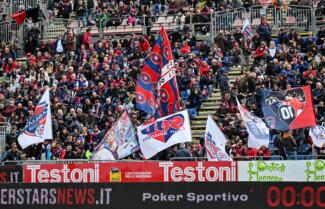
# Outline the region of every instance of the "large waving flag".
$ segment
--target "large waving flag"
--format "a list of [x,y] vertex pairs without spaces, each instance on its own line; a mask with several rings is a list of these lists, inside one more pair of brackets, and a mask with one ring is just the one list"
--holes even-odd
[[231,157],[226,153],[225,149],[225,145],[227,141],[226,137],[224,135],[218,126],[210,115],[209,114],[207,121],[205,135],[205,144],[207,155],[209,161],[232,161]]
[[25,130],[19,135],[18,140],[20,146],[24,149],[30,145],[40,143],[47,139],[53,139],[52,124],[51,116],[50,103],[50,98],[49,89],[47,89],[36,107],[34,112],[32,116],[28,121],[26,125]]
[[142,125],[137,128],[138,132],[139,142],[141,150],[145,158],[148,159],[150,158],[159,152],[169,147],[179,143],[183,143],[192,141],[189,115],[187,110],[186,110],[158,119],[154,122],[149,124]]
[[101,142],[97,146],[94,151],[92,157],[93,160],[116,160],[124,158],[138,150],[139,150],[139,146],[133,126],[127,112],[125,111],[114,125],[105,135]]
[[265,120],[268,126],[273,129],[280,130],[289,130],[301,128],[311,127],[316,125],[316,122],[314,110],[311,93],[310,86],[305,86],[290,89],[282,91],[276,91],[264,90],[263,94],[262,103],[262,108]]
[[163,117],[168,115],[179,111],[180,107],[179,94],[176,79],[174,65],[170,43],[168,37],[164,28],[162,27],[160,31],[160,34],[152,51],[140,74],[139,79],[137,83],[136,92],[137,108],[151,115],[156,116],[156,118]]
[[242,107],[238,100],[237,101],[237,105],[248,132],[249,133],[248,140],[248,147],[256,148],[260,148],[263,145],[267,147],[269,144],[270,135],[269,134],[269,130],[263,120],[256,116],[252,113]]
[[315,126],[311,128],[310,127],[309,133],[309,137],[310,135],[315,146],[320,147],[320,148],[324,146],[325,144],[325,128],[324,126],[320,126],[319,125]]

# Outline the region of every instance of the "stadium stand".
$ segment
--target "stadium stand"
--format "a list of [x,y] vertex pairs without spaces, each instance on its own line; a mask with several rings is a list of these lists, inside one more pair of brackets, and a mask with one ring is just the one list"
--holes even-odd
[[[311,84],[317,121],[319,125],[325,122],[325,23],[325,1],[288,1],[283,5],[271,2],[244,0],[223,1],[201,0],[155,0],[151,1],[139,0],[135,1],[129,0],[80,0],[76,1],[66,0],[38,1],[28,0],[21,4],[0,3],[0,8],[3,15],[0,24],[1,37],[0,54],[0,123],[0,142],[5,132],[5,144],[0,144],[2,151],[9,150],[2,155],[2,161],[26,159],[39,160],[74,159],[90,159],[86,152],[91,152],[99,141],[125,109],[129,109],[133,125],[139,125],[145,121],[145,114],[135,108],[135,89],[137,77],[150,51],[143,43],[148,42],[152,48],[159,29],[164,26],[168,32],[173,49],[179,89],[182,100],[182,107],[188,109],[191,115],[192,135],[195,140],[185,148],[190,152],[192,157],[205,158],[205,151],[203,139],[207,117],[211,114],[229,140],[226,145],[227,152],[237,160],[250,159],[258,156],[263,157],[279,156],[284,159],[301,159],[324,158],[325,152],[325,145],[320,148],[314,146],[306,128],[283,133],[276,131],[271,132],[270,146],[257,149],[247,148],[247,132],[237,111],[236,95],[244,106],[262,118],[260,102],[262,88],[277,90]],[[54,140],[30,147],[21,152],[17,139],[47,85],[51,87]],[[39,8],[46,17],[34,22],[28,18],[20,25],[10,17],[30,8]],[[178,147],[172,147],[163,151],[151,159],[168,160],[175,157],[187,157],[176,154]],[[249,20],[253,33],[252,37],[245,37],[242,30],[245,19]],[[143,159],[141,152],[136,152],[128,159]],[[265,53],[258,56],[258,49],[265,47]]]

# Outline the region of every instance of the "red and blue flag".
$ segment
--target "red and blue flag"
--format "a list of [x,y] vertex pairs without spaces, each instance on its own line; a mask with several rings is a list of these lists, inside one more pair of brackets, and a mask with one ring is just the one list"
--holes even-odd
[[149,57],[141,71],[138,81],[136,89],[137,99],[137,108],[157,118],[163,117],[179,111],[180,107],[179,95],[175,72],[174,65],[170,43],[168,37],[164,28],[162,27],[158,38]]

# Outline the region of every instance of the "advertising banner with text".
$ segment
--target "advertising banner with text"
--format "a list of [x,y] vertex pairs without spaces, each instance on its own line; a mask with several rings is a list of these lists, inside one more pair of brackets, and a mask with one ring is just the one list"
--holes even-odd
[[320,181],[325,182],[325,160],[294,160],[292,161],[238,161],[238,180],[241,181],[253,181],[251,182],[261,181],[265,182],[269,181],[273,182],[276,181],[315,182]]
[[0,166],[0,183],[22,183],[23,181],[23,170],[22,166],[16,165],[6,165],[4,166]]
[[324,183],[281,182],[224,182],[214,183],[200,182],[198,183],[94,183],[72,184],[57,183],[49,184],[22,184],[17,183],[7,184],[0,184],[0,204],[1,208],[12,209],[41,209],[45,208],[50,209],[89,209],[93,208],[100,209],[179,209],[222,209],[226,208],[233,209],[283,209],[287,208],[302,209],[302,208],[315,209],[325,208],[325,188]]
[[105,163],[59,164],[24,165],[24,183],[69,183],[92,182],[206,182],[229,181],[238,181],[237,162],[171,162],[167,161],[165,162],[117,162]]

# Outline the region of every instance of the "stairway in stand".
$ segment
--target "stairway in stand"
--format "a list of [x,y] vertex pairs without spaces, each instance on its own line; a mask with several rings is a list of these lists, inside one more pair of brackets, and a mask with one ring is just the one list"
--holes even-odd
[[[202,102],[201,110],[197,112],[197,116],[191,119],[191,124],[192,134],[193,140],[196,142],[200,142],[196,140],[198,140],[203,137],[204,137],[205,127],[206,129],[206,123],[208,116],[209,115],[213,115],[220,106],[221,104],[221,93],[219,89],[215,88],[213,91],[211,96]],[[229,76],[230,83],[234,83],[237,77],[239,77],[243,75],[240,68],[230,67],[229,74],[228,78]]]

